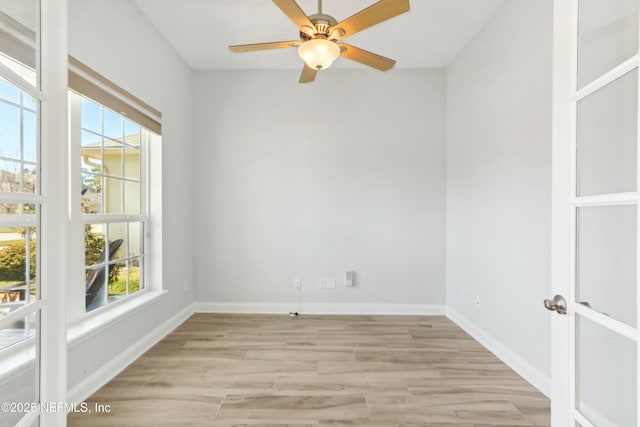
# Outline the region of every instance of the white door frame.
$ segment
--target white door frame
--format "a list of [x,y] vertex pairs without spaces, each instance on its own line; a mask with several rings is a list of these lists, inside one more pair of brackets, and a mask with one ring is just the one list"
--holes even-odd
[[[552,167],[552,229],[551,296],[560,294],[567,300],[567,315],[552,314],[551,329],[551,357],[552,399],[551,418],[552,427],[574,426],[576,420],[586,427],[592,427],[591,423],[576,410],[575,335],[576,313],[634,341],[638,349],[638,329],[628,326],[584,306],[576,303],[575,282],[576,206],[599,206],[638,202],[638,192],[586,197],[576,197],[576,156],[577,102],[631,70],[638,67],[638,55],[625,62],[581,89],[577,91],[578,23],[578,0],[554,0],[553,86]],[[638,292],[637,308],[640,317],[640,292]],[[640,349],[637,350],[638,360],[636,366],[640,366]],[[636,382],[640,397],[640,381]],[[640,406],[638,417],[640,421]]]
[[[577,40],[577,31],[573,31],[573,27],[568,28],[567,23],[572,21],[576,13],[574,1],[554,0],[553,47],[553,65],[552,108],[553,112],[552,133],[552,194],[551,285],[550,296],[559,294],[569,298],[570,270],[570,253],[571,247],[570,238],[571,156],[571,146],[566,142],[571,140],[573,131],[572,84],[573,65],[572,56]],[[570,328],[569,316],[551,314],[551,376],[552,380],[551,395],[551,425],[557,427],[570,425],[570,388],[571,380],[566,373],[571,372],[569,360],[570,342],[568,335]]]

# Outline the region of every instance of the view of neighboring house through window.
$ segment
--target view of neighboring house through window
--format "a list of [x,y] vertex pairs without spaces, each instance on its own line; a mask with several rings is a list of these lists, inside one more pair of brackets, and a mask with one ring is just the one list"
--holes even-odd
[[[37,244],[37,234],[36,204],[20,201],[24,196],[16,196],[21,193],[33,195],[37,192],[38,160],[37,155],[38,139],[37,100],[5,79],[0,77],[0,192],[7,195],[0,203],[0,215],[3,223],[0,227],[0,315],[7,315],[37,298],[36,262]],[[16,322],[11,328],[0,331],[0,349],[33,335],[34,329],[30,327],[31,321],[27,319]]]
[[148,136],[147,131],[137,124],[89,99],[70,92],[72,98],[71,109],[79,108],[79,129],[72,129],[72,138],[79,139],[81,172],[81,196],[82,224],[84,228],[84,254],[86,311],[90,311],[144,289],[146,206],[147,183],[146,174],[146,148]]

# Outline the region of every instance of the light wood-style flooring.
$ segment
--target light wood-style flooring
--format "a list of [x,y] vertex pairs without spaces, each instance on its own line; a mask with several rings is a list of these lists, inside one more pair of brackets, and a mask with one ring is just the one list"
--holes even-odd
[[405,426],[549,426],[549,400],[458,327],[445,317],[399,316],[301,316],[196,314],[150,350],[88,400],[91,408],[94,402],[112,405],[108,414],[71,414],[68,420],[70,426],[323,426]]

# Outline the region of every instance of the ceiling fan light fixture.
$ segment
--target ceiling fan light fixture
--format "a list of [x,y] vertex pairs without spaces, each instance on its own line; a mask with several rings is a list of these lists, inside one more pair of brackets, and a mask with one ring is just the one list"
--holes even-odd
[[328,68],[341,53],[340,47],[334,42],[322,38],[309,40],[301,44],[298,50],[299,57],[304,60],[307,65],[312,68],[318,70],[322,70]]

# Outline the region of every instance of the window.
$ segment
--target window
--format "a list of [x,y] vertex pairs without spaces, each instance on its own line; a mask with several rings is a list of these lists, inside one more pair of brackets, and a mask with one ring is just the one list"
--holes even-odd
[[[0,201],[0,316],[5,316],[37,299],[36,257],[38,250],[38,230],[37,203],[24,203],[25,199],[31,199],[35,202],[38,189],[38,100],[0,76],[0,191],[3,195]],[[34,334],[34,330],[28,321],[18,320],[13,326],[0,332],[0,350]]]
[[[41,239],[44,230],[42,224],[52,216],[41,218],[41,206],[51,201],[41,193],[43,179],[52,182],[42,174],[41,164],[50,164],[41,160],[41,133],[41,112],[43,107],[52,112],[40,85],[39,63],[48,61],[49,57],[40,53],[40,3],[36,1],[15,2],[3,2],[0,13],[0,401],[39,402],[41,387],[39,367],[47,363],[41,356],[40,343],[42,310],[48,303],[41,298],[44,289],[51,294],[53,280],[47,280],[44,288],[41,279]],[[37,411],[31,414],[0,412],[0,425],[31,424],[39,415]],[[54,137],[48,137],[48,143],[57,142]],[[52,270],[47,266],[50,278]]]
[[84,235],[84,271],[85,311],[91,311],[144,289],[145,283],[147,208],[146,196],[148,192],[147,163],[148,131],[136,123],[91,100],[71,92],[72,142],[79,146],[80,178],[81,182],[80,195],[81,224]]

